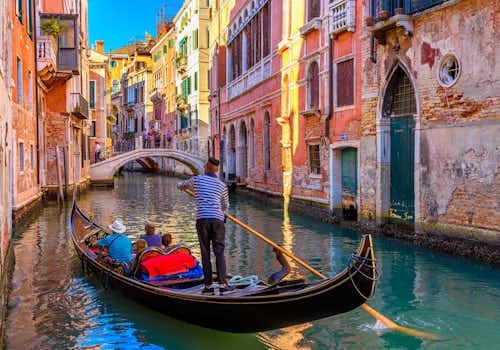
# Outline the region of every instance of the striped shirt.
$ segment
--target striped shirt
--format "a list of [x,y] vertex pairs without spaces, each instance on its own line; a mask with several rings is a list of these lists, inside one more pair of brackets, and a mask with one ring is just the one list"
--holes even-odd
[[228,209],[229,205],[228,193],[227,186],[223,182],[219,180],[215,174],[211,173],[207,173],[207,174],[195,176],[178,184],[178,188],[182,190],[189,189],[193,190],[195,193],[197,212],[197,220],[202,219],[217,219],[223,221],[224,219],[224,212]]

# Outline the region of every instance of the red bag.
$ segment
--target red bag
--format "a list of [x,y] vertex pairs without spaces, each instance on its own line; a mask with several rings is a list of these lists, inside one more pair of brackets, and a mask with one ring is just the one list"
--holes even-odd
[[183,273],[196,266],[196,261],[192,255],[186,254],[181,253],[177,254],[164,255],[151,258],[141,263],[141,269],[147,272],[149,278],[160,276],[167,276],[169,275]]

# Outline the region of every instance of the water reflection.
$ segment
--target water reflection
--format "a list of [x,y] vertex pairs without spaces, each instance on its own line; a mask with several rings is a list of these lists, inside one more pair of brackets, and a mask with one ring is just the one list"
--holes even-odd
[[[212,331],[174,320],[152,311],[101,287],[98,281],[83,275],[79,262],[67,238],[68,212],[48,205],[38,216],[15,234],[16,263],[10,304],[7,345],[11,349],[56,348],[107,348],[231,349],[255,349],[272,347],[286,349],[369,349],[398,348],[425,349],[496,348],[500,340],[497,321],[500,314],[500,270],[457,258],[416,248],[405,242],[377,238],[374,243],[382,275],[372,306],[402,324],[440,333],[448,339],[443,342],[428,342],[395,333],[377,333],[373,328],[374,320],[360,310],[306,324],[256,335],[236,335]],[[183,242],[193,249],[194,254],[199,254],[194,222],[193,199],[175,189],[176,179],[156,176],[131,175],[118,180],[114,190],[93,190],[82,196],[80,203],[85,212],[91,212],[99,223],[107,224],[117,217],[125,221],[129,229],[128,233],[133,239],[141,234],[145,220],[156,223],[158,232],[171,232],[177,242]],[[284,246],[325,274],[333,275],[344,269],[348,256],[359,244],[360,234],[292,214],[264,203],[232,195],[231,213]],[[270,247],[232,223],[228,223],[226,243],[229,271],[235,274],[257,274],[264,278],[279,268]],[[296,272],[312,277],[297,267]]]

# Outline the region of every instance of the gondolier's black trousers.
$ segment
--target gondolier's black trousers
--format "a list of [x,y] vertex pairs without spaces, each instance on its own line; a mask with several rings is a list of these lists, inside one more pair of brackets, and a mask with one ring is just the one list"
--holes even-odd
[[219,283],[226,283],[226,268],[224,252],[225,242],[225,227],[223,221],[216,219],[198,219],[196,222],[196,226],[200,245],[205,284],[212,284],[212,268],[210,250],[210,246],[211,244],[216,260],[216,266]]

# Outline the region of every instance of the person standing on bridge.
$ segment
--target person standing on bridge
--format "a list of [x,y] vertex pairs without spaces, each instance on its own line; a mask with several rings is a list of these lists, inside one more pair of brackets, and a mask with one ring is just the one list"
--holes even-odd
[[225,212],[229,206],[228,190],[226,184],[218,179],[217,175],[219,164],[219,160],[210,156],[205,166],[205,174],[196,176],[189,179],[178,184],[179,190],[191,190],[195,192],[197,214],[196,225],[201,251],[205,287],[202,292],[207,293],[213,292],[212,286],[212,269],[210,251],[211,245],[215,255],[218,280],[222,287],[221,292],[231,290],[226,281],[226,266],[224,253],[225,241]]

